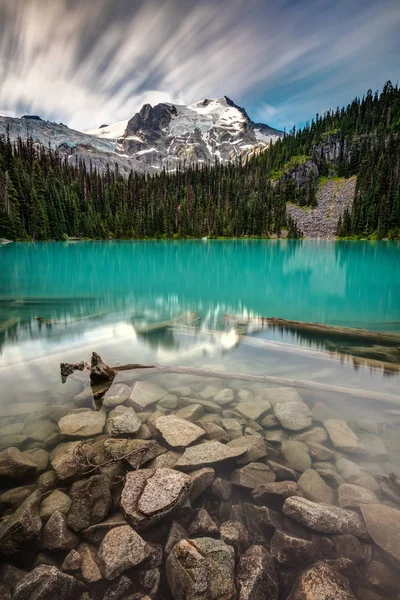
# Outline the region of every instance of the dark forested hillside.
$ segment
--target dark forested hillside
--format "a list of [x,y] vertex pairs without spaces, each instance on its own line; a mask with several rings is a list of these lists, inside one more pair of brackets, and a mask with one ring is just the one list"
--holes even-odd
[[104,174],[82,163],[70,164],[56,152],[36,145],[32,139],[20,140],[13,146],[7,138],[0,138],[0,237],[11,239],[55,240],[67,237],[116,238],[230,236],[267,236],[287,230],[289,238],[300,234],[295,223],[286,214],[286,202],[290,201],[301,206],[315,206],[318,176],[357,177],[356,195],[352,210],[345,213],[338,225],[338,236],[352,236],[396,237],[400,232],[400,90],[387,83],[381,94],[369,92],[362,100],[357,98],[345,108],[330,111],[298,131],[294,130],[268,150],[244,163],[225,165],[218,164],[199,167],[179,167],[175,173],[162,172],[158,175],[141,175],[132,173],[125,179],[112,164]]

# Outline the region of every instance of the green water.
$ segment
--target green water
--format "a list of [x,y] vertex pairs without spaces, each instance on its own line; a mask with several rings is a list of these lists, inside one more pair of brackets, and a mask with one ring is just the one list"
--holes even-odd
[[[350,364],[326,363],[306,357],[237,345],[235,335],[222,319],[224,313],[248,316],[278,316],[283,318],[400,332],[400,243],[390,242],[271,241],[109,242],[10,244],[0,247],[0,375],[3,383],[0,392],[0,407],[29,398],[51,398],[70,395],[77,389],[74,382],[63,385],[59,377],[59,362],[88,360],[93,349],[100,352],[109,363],[130,362],[196,365],[217,365],[230,371],[248,372],[304,379],[318,379],[325,383],[398,393],[399,376],[386,377],[382,372],[363,368],[356,370]],[[167,329],[148,335],[137,330],[149,324],[177,317],[186,311],[197,312],[196,330]],[[316,340],[299,338],[290,333],[268,329],[255,334],[265,339],[311,346],[316,346]],[[209,329],[226,331],[223,336],[207,335]],[[38,321],[34,316],[50,320],[51,325]]]

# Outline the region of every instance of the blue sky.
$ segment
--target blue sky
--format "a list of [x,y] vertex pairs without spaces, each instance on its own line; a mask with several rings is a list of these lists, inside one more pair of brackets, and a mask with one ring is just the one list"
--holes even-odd
[[26,113],[34,113],[51,120],[61,121],[77,129],[87,129],[131,117],[146,102],[153,104],[164,101],[182,103],[226,95],[245,108],[252,118],[280,128],[303,124],[317,113],[346,103],[370,89],[379,89],[389,79],[398,82],[400,71],[400,0],[90,0],[0,0],[0,114],[20,115]]

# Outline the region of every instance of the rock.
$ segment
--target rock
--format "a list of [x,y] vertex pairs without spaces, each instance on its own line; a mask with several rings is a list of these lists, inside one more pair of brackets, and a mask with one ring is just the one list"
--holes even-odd
[[264,428],[268,429],[280,426],[280,422],[274,414],[270,414],[266,416],[260,421],[261,426]]
[[292,435],[291,439],[304,442],[308,444],[310,443],[317,444],[322,444],[328,440],[328,435],[326,429],[323,427],[314,427],[310,429],[301,433]]
[[0,436],[0,451],[4,450],[11,447],[20,447],[30,439],[24,435],[12,434],[13,435]]
[[364,474],[363,470],[355,463],[345,458],[339,458],[336,462],[336,466],[339,471],[342,475],[344,479],[348,481],[353,482],[357,479],[363,476]]
[[36,472],[39,473],[44,471],[47,469],[49,462],[49,453],[43,449],[36,449],[28,450],[22,453],[25,458],[35,463],[36,467]]
[[54,566],[44,565],[40,565],[27,574],[16,586],[14,591],[13,600],[55,600],[70,600],[74,598],[79,598],[80,594],[84,592],[85,588],[80,582],[73,577],[64,573]]
[[373,560],[368,564],[368,580],[371,585],[377,586],[384,590],[390,591],[394,591],[398,590],[398,585],[399,583],[385,564],[379,561]]
[[202,438],[204,435],[203,429],[192,423],[183,419],[178,418],[173,415],[167,416],[159,417],[155,423],[156,428],[162,436],[165,441],[173,448],[182,448],[186,447]]
[[221,538],[226,544],[233,546],[237,560],[251,545],[251,539],[247,530],[242,523],[230,520],[232,521],[227,521],[222,524],[219,529]]
[[308,441],[307,444],[308,445],[311,457],[317,461],[329,461],[335,459],[335,454],[331,449],[327,448],[319,443]]
[[207,400],[208,399],[213,398],[219,391],[219,389],[215,387],[211,386],[207,386],[206,388],[202,390],[199,394],[200,397]]
[[117,437],[136,433],[142,425],[141,421],[137,416],[132,407],[118,406],[110,412],[107,421],[107,432],[113,437]]
[[274,472],[278,481],[286,481],[288,480],[297,481],[298,477],[295,470],[285,466],[279,463],[272,460],[267,460],[267,464]]
[[231,439],[228,433],[221,427],[215,423],[203,421],[201,422],[201,426],[204,430],[209,440],[215,440],[223,442],[227,442]]
[[214,414],[221,412],[221,407],[216,403],[209,400],[205,400],[200,398],[190,398],[182,397],[179,402],[183,407],[190,406],[201,406],[204,412]]
[[199,508],[194,513],[194,517],[188,529],[188,533],[191,538],[202,537],[219,537],[219,530],[217,525],[212,519],[209,514],[204,508]]
[[383,550],[398,560],[400,560],[400,510],[379,504],[361,504],[360,509],[366,525],[368,532],[375,543]]
[[127,525],[127,523],[122,514],[123,513],[116,513],[108,518],[81,531],[80,534],[83,538],[96,545],[100,543],[108,532],[113,529],[122,526]]
[[247,523],[247,529],[252,537],[256,540],[264,541],[269,540],[276,528],[283,526],[283,520],[279,513],[265,506],[257,506],[246,501],[243,505],[243,514],[245,518],[245,522]]
[[209,467],[206,467],[193,471],[189,474],[191,481],[189,495],[190,502],[194,502],[212,483],[214,479],[215,473],[214,469]]
[[34,422],[25,424],[24,429],[24,435],[28,436],[32,440],[33,440],[45,443],[53,437],[58,431],[57,426],[49,420],[47,419],[45,420],[41,420]]
[[356,600],[351,590],[347,579],[323,562],[318,562],[298,575],[287,600],[337,600]]
[[55,488],[56,486],[56,474],[53,469],[52,471],[47,471],[39,476],[37,481],[37,485],[42,491],[42,492],[51,490]]
[[234,418],[221,418],[221,424],[227,432],[231,441],[232,440],[242,437],[242,427],[240,423]]
[[71,493],[71,504],[67,520],[68,526],[75,531],[80,531],[105,519],[111,508],[112,504],[112,500],[110,490],[110,481],[104,476],[100,475],[96,475],[91,477]]
[[272,406],[277,403],[281,403],[292,402],[290,403],[298,402],[302,402],[301,396],[296,389],[287,387],[276,387],[276,388],[263,389],[261,394],[263,398],[269,401]]
[[6,586],[10,589],[13,590],[17,584],[27,573],[23,570],[9,564],[4,563],[0,565],[0,582]]
[[169,410],[173,410],[177,407],[178,403],[178,397],[172,394],[168,394],[162,398],[158,403],[159,406]]
[[0,453],[0,477],[8,477],[12,479],[20,479],[29,477],[36,472],[38,466],[15,447],[10,447]]
[[89,544],[83,543],[78,546],[77,551],[81,558],[81,567],[80,567],[84,580],[90,583],[94,583],[103,579],[103,577],[97,561],[97,552],[95,548]]
[[38,539],[41,530],[42,524],[39,514],[39,506],[41,498],[41,491],[36,491],[29,496],[17,509],[13,514],[3,519],[0,523],[0,554],[6,555],[16,553],[20,548],[24,548],[34,541]]
[[368,457],[374,460],[388,460],[388,452],[384,443],[380,437],[376,435],[369,433],[359,433],[358,437],[362,445],[365,447]]
[[151,469],[162,468],[169,468],[173,469],[178,459],[182,456],[182,452],[178,452],[170,450],[162,454],[161,454],[147,463],[146,467]]
[[68,554],[62,563],[61,570],[67,572],[76,572],[80,570],[82,561],[81,556],[74,548]]
[[127,474],[121,497],[121,508],[127,520],[134,528],[143,529],[150,527],[183,505],[188,497],[191,481],[188,475],[171,469],[162,468],[154,470],[144,469]]
[[194,540],[182,540],[175,545],[166,561],[166,571],[168,583],[173,596],[174,600],[233,600],[236,596],[236,590],[234,584],[234,549],[220,540],[205,537]]
[[61,434],[63,435],[82,438],[95,436],[102,433],[106,420],[106,413],[104,410],[96,411],[89,409],[77,409],[61,418],[58,424]]
[[280,428],[281,429],[273,429],[266,431],[264,437],[268,442],[277,443],[281,443],[285,440],[288,439],[288,433],[284,430]]
[[65,482],[70,481],[80,476],[87,468],[87,462],[93,458],[94,454],[93,448],[88,444],[83,444],[80,442],[71,442],[64,451],[58,452],[55,458],[53,458],[51,464],[59,480]]
[[256,435],[249,435],[229,441],[226,447],[237,450],[245,450],[236,458],[236,462],[240,465],[244,465],[250,462],[256,461],[266,456],[267,454],[265,443],[264,439],[260,436]]
[[373,492],[377,492],[380,491],[380,487],[378,481],[372,475],[366,474],[360,477],[354,481],[355,484],[359,486],[367,489]]
[[308,448],[308,446],[302,442],[289,440],[282,443],[281,450],[284,457],[286,461],[286,466],[293,469],[297,471],[303,472],[311,468],[311,460]]
[[309,469],[302,474],[297,483],[298,484],[298,488],[304,497],[316,503],[329,504],[336,504],[336,495],[333,489],[328,486],[317,472],[311,469]]
[[221,500],[227,500],[231,497],[232,487],[230,482],[224,479],[220,478],[215,478],[210,487],[210,490],[215,497]]
[[335,546],[336,552],[336,556],[339,558],[347,558],[351,560],[356,564],[360,562],[363,558],[363,553],[361,544],[357,538],[353,535],[349,534],[344,534],[340,535],[336,535],[331,538]]
[[40,506],[40,516],[43,521],[48,520],[55,511],[57,511],[65,515],[67,515],[71,505],[71,499],[64,493],[59,490],[56,490],[43,500]]
[[302,497],[294,496],[287,499],[284,504],[283,509],[283,513],[313,530],[321,533],[334,534],[350,533],[358,537],[364,538],[368,538],[366,528],[363,520],[360,515],[352,511],[338,507],[315,503]]
[[379,500],[373,492],[367,489],[354,484],[345,483],[339,486],[338,490],[339,500],[339,506],[346,508],[356,508],[363,504],[379,504]]
[[108,579],[114,579],[127,570],[143,562],[150,554],[151,550],[147,543],[128,525],[113,529],[107,533],[102,542],[99,550],[98,557],[104,576]]
[[307,405],[301,402],[286,402],[282,403],[276,403],[273,408],[273,412],[283,427],[293,431],[298,431],[310,426],[312,422],[312,416]]
[[49,519],[43,529],[43,547],[49,550],[70,550],[76,547],[79,542],[78,537],[73,534],[68,528],[65,516],[61,512],[55,511]]
[[258,545],[250,547],[240,558],[237,568],[235,580],[240,600],[278,600],[278,588],[277,575],[272,557],[268,551],[263,547]]
[[36,489],[36,485],[29,485],[27,486],[23,486],[11,489],[5,492],[0,495],[0,505],[3,504],[11,506],[14,510],[20,506],[32,493]]
[[169,530],[167,539],[165,547],[165,554],[168,555],[172,550],[175,545],[180,541],[188,537],[185,529],[177,522],[173,521]]
[[167,391],[156,385],[146,381],[136,381],[129,398],[129,403],[132,404],[135,409],[140,410],[146,409],[160,400],[167,395]]
[[264,483],[270,483],[275,481],[276,476],[272,469],[263,463],[252,462],[244,466],[233,471],[231,477],[231,482],[235,485],[251,489],[253,489]]
[[234,398],[234,393],[232,389],[228,388],[225,388],[221,390],[214,396],[214,400],[219,406],[224,406],[232,402]]
[[332,409],[327,405],[321,401],[317,401],[311,410],[313,420],[318,421],[323,423],[330,419],[338,419],[338,413]]
[[244,418],[256,421],[262,417],[271,410],[271,404],[266,400],[259,399],[261,400],[255,400],[244,402],[239,403],[235,408]]
[[121,438],[105,439],[104,446],[104,450],[107,455],[114,460],[119,459],[123,459],[130,464],[133,468],[137,468],[142,465],[166,452],[166,449],[161,446],[154,440],[125,439]]
[[91,369],[90,376],[91,384],[95,385],[100,383],[112,381],[116,374],[114,370],[106,364],[96,352],[93,352],[91,360]]
[[369,419],[356,419],[354,422],[354,428],[370,433],[374,434],[378,434],[379,431],[378,424],[375,420]]
[[131,393],[131,388],[123,383],[113,383],[112,385],[105,394],[103,398],[103,406],[109,408],[113,408],[127,401]]
[[296,482],[290,481],[284,481],[280,482],[275,482],[258,485],[252,492],[253,499],[259,504],[267,505],[271,508],[280,510],[285,499],[289,497],[298,495],[298,487]]
[[334,447],[341,451],[356,454],[365,454],[366,450],[356,435],[342,419],[329,419],[323,423],[328,432],[330,438]]
[[228,460],[237,458],[245,454],[247,450],[247,445],[239,445],[239,447],[231,447],[228,445],[224,445],[217,441],[210,441],[196,446],[187,448],[182,456],[177,462],[175,467],[184,470],[192,470],[204,466],[224,462]]
[[191,404],[176,411],[175,416],[177,418],[186,420],[193,423],[197,421],[204,413],[204,408],[199,404]]
[[253,401],[254,397],[251,391],[244,389],[240,389],[237,395],[239,402],[249,402]]
[[311,564],[322,558],[321,553],[318,546],[312,541],[289,535],[281,531],[276,530],[271,541],[271,552],[273,557],[280,565],[297,568]]

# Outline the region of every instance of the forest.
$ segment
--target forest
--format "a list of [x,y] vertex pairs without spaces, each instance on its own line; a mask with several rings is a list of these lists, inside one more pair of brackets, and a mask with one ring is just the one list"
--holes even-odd
[[[294,128],[270,148],[248,159],[228,164],[180,165],[176,171],[145,175],[132,172],[124,178],[111,163],[102,174],[90,164],[63,156],[60,152],[39,145],[30,138],[12,143],[7,135],[0,138],[0,237],[12,240],[62,240],[72,237],[98,239],[168,239],[210,237],[264,237],[285,235],[290,238],[301,237],[302,233],[286,213],[286,202],[295,203],[306,208],[315,206],[319,177],[357,177],[356,193],[353,205],[338,223],[337,236],[376,239],[400,237],[400,89],[388,82],[380,93],[369,90],[362,99],[356,98],[347,106],[318,115],[301,129]],[[303,177],[298,176],[304,163],[317,165],[317,171]]]

